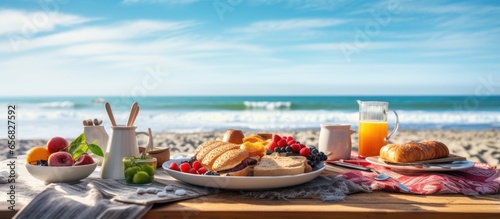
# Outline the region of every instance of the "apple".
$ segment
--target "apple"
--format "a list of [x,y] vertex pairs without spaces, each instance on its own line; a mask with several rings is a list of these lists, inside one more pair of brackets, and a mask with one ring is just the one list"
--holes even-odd
[[80,155],[75,162],[74,166],[86,165],[95,163],[94,162],[94,161],[92,157],[86,153],[85,153],[81,155]]
[[72,156],[68,152],[60,151],[62,152],[57,152],[50,155],[48,159],[48,165],[51,166],[73,166],[74,162]]
[[47,143],[47,148],[49,152],[50,154],[61,151],[67,151],[68,143],[69,142],[65,139],[61,137],[52,137]]

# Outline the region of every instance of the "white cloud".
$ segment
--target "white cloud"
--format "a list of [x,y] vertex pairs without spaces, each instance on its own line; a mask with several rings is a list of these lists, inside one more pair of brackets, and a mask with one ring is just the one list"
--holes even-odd
[[107,41],[133,39],[149,37],[152,34],[159,34],[166,33],[171,34],[177,31],[186,29],[197,25],[197,23],[193,21],[165,21],[143,20],[135,20],[133,21],[126,21],[112,24],[89,26],[68,30],[45,36],[23,39],[15,39],[16,41],[10,46],[0,48],[0,52],[13,51],[28,51],[26,50],[55,46],[61,46],[79,43]]
[[346,22],[344,20],[334,19],[290,19],[286,20],[281,20],[261,21],[255,22],[245,27],[231,29],[232,32],[255,33],[268,32],[275,32],[295,30],[304,30],[320,28],[328,27],[338,25]]
[[33,35],[40,32],[44,32],[53,30],[59,26],[68,26],[85,23],[97,19],[95,18],[90,18],[82,17],[77,15],[53,12],[35,11],[30,11],[7,9],[0,9],[0,35],[6,35],[12,33],[16,34]]
[[347,4],[352,2],[345,0],[248,0],[249,4],[255,6],[279,4],[284,4],[286,8],[289,8],[305,10],[334,10]]
[[125,4],[136,4],[140,3],[153,4],[160,4],[175,5],[190,4],[200,1],[198,0],[123,0],[122,3]]

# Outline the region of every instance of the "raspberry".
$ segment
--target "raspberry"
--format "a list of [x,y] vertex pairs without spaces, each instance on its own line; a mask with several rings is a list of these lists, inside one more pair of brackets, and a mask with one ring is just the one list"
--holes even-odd
[[280,140],[281,140],[281,137],[279,135],[275,134],[273,137],[273,142],[276,143]]
[[301,148],[300,144],[295,144],[297,143],[291,145],[292,148],[292,152],[297,153],[299,153],[301,149]]
[[283,140],[278,141],[277,144],[279,147],[283,147],[287,146],[287,142],[286,141],[282,139]]
[[177,171],[181,170],[179,168],[179,167],[176,162],[172,162],[169,167],[169,169]]
[[286,136],[282,136],[281,139],[287,141],[288,139],[288,137]]
[[274,151],[277,146],[278,145],[274,142],[272,142],[269,146],[269,150],[272,151]]
[[202,166],[200,162],[198,161],[194,161],[192,164],[192,168],[194,168],[196,170],[200,169]]
[[310,149],[306,147],[302,148],[300,151],[300,155],[306,157],[310,154]]
[[182,172],[186,173],[190,171],[191,167],[189,164],[190,163],[185,162],[187,163],[182,163],[179,167],[181,171]]
[[307,146],[304,144],[300,144],[301,149],[302,148],[305,148]]
[[204,167],[200,167],[202,168],[199,168],[197,172],[199,173],[197,174],[205,174],[207,171],[208,170]]
[[190,174],[198,174],[197,170],[193,168],[192,167],[189,171]]
[[291,145],[296,143],[297,142],[293,139],[290,140],[289,141],[288,139],[287,144],[291,146]]

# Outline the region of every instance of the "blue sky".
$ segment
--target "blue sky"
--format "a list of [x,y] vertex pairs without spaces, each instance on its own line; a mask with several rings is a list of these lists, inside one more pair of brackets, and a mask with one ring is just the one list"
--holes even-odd
[[8,0],[0,2],[0,68],[2,96],[61,95],[326,95],[375,95],[496,94],[500,94],[500,1],[418,1],[396,0],[385,1],[301,0],[163,0],[89,1],[66,0],[51,1]]

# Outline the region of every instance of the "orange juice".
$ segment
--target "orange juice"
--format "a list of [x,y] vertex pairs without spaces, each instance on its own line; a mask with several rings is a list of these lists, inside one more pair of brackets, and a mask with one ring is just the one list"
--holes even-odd
[[358,154],[362,157],[377,156],[379,155],[381,147],[385,146],[387,143],[385,140],[388,134],[388,121],[371,121],[359,121],[359,131],[358,129],[359,136]]

